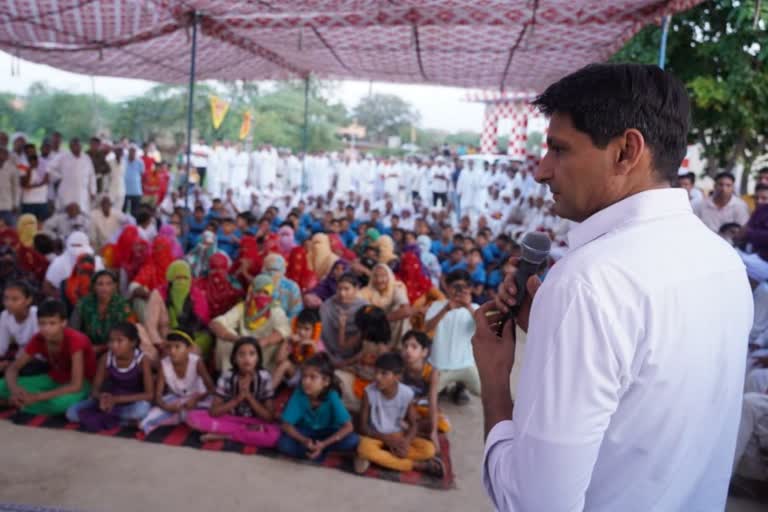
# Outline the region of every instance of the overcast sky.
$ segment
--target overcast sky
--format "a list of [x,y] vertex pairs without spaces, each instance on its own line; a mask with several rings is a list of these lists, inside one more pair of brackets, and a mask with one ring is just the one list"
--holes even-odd
[[[417,108],[421,115],[421,127],[441,129],[452,131],[468,130],[480,133],[482,126],[483,108],[481,104],[471,103],[464,100],[467,90],[463,89],[434,86],[407,85],[373,82],[372,89],[374,93],[383,93],[396,94]],[[0,51],[0,90],[20,94],[25,93],[29,85],[38,81],[44,82],[53,87],[75,93],[90,93],[92,89],[91,77],[58,70],[49,66],[37,64],[26,61],[20,61],[20,73],[16,76],[11,75],[11,56]],[[93,81],[95,92],[114,101],[138,96],[154,85],[149,81],[103,77],[95,77]],[[350,108],[369,92],[369,82],[344,81],[335,95]]]

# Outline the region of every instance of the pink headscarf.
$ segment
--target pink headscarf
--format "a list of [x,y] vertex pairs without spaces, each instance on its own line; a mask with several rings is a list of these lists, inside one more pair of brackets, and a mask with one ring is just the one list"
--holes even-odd
[[278,235],[279,238],[278,243],[280,253],[286,258],[288,258],[293,248],[297,246],[295,240],[294,229],[288,226],[284,226],[278,229]]
[[184,258],[184,252],[182,247],[177,238],[175,228],[169,224],[165,224],[160,228],[158,232],[158,236],[166,239],[170,242],[171,246],[172,254],[174,260]]

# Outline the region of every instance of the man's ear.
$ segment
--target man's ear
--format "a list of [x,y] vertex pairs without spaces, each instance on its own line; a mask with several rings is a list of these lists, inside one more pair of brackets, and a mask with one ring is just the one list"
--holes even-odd
[[616,164],[618,173],[624,175],[628,174],[633,168],[635,168],[642,157],[646,147],[645,141],[641,132],[636,129],[628,129],[618,139],[618,151]]

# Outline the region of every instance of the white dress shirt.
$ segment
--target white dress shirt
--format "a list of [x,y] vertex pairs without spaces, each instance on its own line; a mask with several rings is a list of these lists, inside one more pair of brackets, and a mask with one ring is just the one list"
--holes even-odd
[[498,510],[535,511],[722,511],[725,506],[742,403],[747,338],[752,322],[752,296],[743,264],[734,250],[693,216],[685,190],[663,189],[638,193],[600,211],[569,231],[570,250],[550,271],[534,300],[513,418],[494,425],[486,441],[484,483]]

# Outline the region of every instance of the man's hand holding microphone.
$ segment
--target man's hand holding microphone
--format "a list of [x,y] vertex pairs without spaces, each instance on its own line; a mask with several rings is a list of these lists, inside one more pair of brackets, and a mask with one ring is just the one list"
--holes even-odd
[[486,435],[497,422],[511,419],[513,406],[511,396],[509,378],[514,363],[515,345],[515,326],[519,325],[522,330],[527,332],[532,301],[541,283],[537,273],[543,262],[547,260],[551,245],[549,237],[545,233],[531,232],[524,236],[521,243],[521,255],[514,270],[507,273],[494,301],[490,301],[478,308],[474,315],[476,326],[476,330],[472,340],[475,362],[480,376]]

